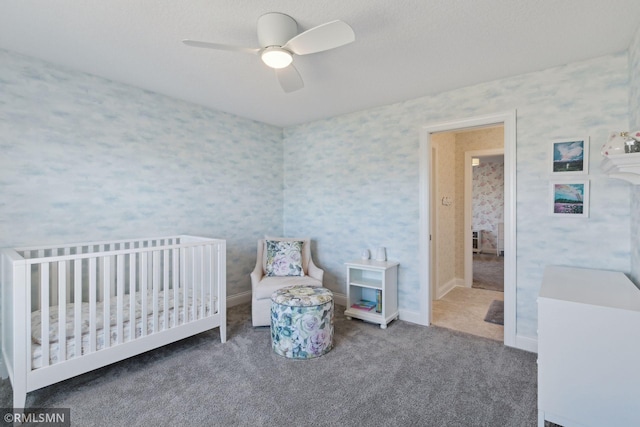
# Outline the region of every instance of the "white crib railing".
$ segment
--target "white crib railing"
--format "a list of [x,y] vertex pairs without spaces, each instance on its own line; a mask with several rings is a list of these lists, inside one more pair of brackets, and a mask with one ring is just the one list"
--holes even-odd
[[6,249],[2,251],[2,352],[14,389],[14,405],[22,403],[27,392],[209,329],[219,326],[222,343],[226,340],[226,242],[222,240],[190,236],[174,236],[159,238],[126,240],[65,245]]

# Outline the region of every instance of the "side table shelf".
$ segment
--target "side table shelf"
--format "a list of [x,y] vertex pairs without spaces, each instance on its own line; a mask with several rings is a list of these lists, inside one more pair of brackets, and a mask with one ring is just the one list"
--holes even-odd
[[347,319],[356,318],[370,322],[380,324],[381,329],[386,329],[388,323],[398,318],[397,280],[399,263],[390,261],[358,260],[345,263],[347,270],[347,308],[344,313]]

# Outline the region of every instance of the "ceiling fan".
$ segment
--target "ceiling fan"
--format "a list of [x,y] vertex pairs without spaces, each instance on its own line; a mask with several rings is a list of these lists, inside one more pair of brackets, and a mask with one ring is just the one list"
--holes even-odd
[[257,32],[260,48],[252,48],[223,44],[191,40],[185,39],[183,43],[190,46],[246,53],[259,55],[264,63],[268,66],[275,69],[276,75],[283,90],[288,93],[298,90],[305,86],[299,73],[293,64],[293,55],[304,55],[316,53],[336,48],[355,41],[355,35],[352,28],[343,21],[337,20],[320,25],[298,34],[298,27],[296,21],[291,17],[282,13],[272,12],[259,17],[257,23]]

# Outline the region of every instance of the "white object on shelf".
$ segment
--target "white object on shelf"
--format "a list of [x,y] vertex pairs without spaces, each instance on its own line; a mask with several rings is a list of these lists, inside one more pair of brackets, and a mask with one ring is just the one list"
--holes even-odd
[[[344,313],[347,319],[356,318],[374,323],[380,324],[380,328],[386,329],[388,323],[398,318],[398,303],[397,290],[398,262],[369,260],[359,260],[345,263],[347,267],[347,308]],[[369,310],[359,309],[352,306],[362,300],[374,302],[377,306]]]
[[640,370],[637,365],[640,352],[640,342],[637,337],[640,326],[640,290],[621,272],[551,266],[546,268],[538,300],[538,426],[543,427],[546,420],[565,426],[640,426],[640,412],[638,408],[638,397],[640,393]]
[[622,154],[610,155],[604,158],[601,164],[601,169],[612,178],[624,180],[636,185],[640,185],[640,153],[628,153]]
[[476,230],[472,231],[472,244],[473,252],[476,253],[480,253],[482,249],[482,230]]

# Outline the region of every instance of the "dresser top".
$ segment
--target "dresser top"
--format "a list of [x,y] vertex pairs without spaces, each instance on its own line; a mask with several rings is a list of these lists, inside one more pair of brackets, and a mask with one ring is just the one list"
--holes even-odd
[[614,308],[640,311],[640,290],[621,272],[570,267],[548,266],[545,270],[539,297]]

